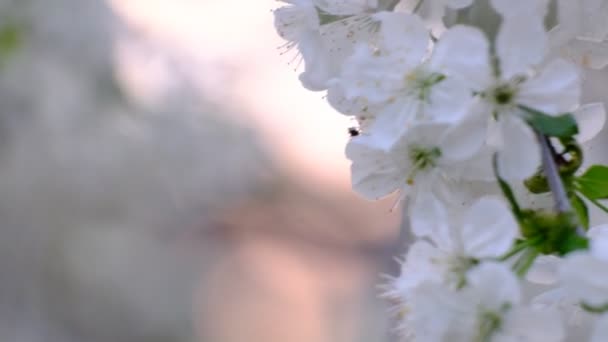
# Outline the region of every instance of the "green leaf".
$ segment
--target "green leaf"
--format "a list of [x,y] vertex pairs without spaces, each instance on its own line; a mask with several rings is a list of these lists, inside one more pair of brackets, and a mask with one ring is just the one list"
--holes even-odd
[[608,199],[608,167],[601,165],[593,165],[582,175],[576,178],[576,183],[580,192],[584,194],[587,198],[595,200],[600,199]]
[[542,134],[546,136],[564,138],[571,137],[578,134],[578,126],[576,121],[572,114],[568,113],[556,116],[552,116],[522,105],[517,106],[528,114],[523,118],[525,118],[529,125]]
[[583,199],[581,199],[579,195],[574,195],[571,200],[572,205],[574,210],[577,215],[579,222],[584,229],[587,230],[589,229],[589,215],[588,208],[586,204]]

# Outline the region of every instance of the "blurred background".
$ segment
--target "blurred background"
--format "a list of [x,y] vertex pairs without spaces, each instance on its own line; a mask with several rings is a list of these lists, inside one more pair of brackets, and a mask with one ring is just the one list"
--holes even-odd
[[[391,210],[395,198],[372,203],[360,199],[350,191],[349,166],[342,152],[352,121],[333,112],[320,93],[307,92],[300,86],[293,56],[278,53],[282,42],[274,32],[271,9],[281,4],[275,1],[173,0],[0,0],[0,342],[296,342],[389,341],[386,303],[377,298],[383,274],[395,270],[393,258],[402,249],[397,237],[401,213]],[[590,74],[590,83],[606,81],[606,74]],[[601,96],[604,89],[596,86],[593,97]]]
[[352,121],[332,112],[320,93],[310,93],[300,86],[291,56],[278,54],[281,42],[274,31],[271,9],[277,6],[276,1],[163,0],[0,0],[0,287],[0,342],[98,342],[381,341],[387,337],[385,304],[377,298],[381,274],[389,272],[400,245],[396,238],[401,214],[389,211],[395,199],[372,203],[359,199],[350,191],[348,164],[342,153]]

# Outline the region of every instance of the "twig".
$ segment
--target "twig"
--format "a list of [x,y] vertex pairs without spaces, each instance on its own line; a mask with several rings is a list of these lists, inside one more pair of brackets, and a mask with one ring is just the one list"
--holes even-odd
[[[568,196],[563,182],[560,175],[555,158],[556,157],[555,152],[548,137],[536,131],[535,132],[541,147],[543,169],[545,173],[549,187],[553,196],[556,210],[561,213],[568,213],[573,211],[571,203]],[[584,236],[585,232],[580,225],[577,225],[576,230],[579,235]]]

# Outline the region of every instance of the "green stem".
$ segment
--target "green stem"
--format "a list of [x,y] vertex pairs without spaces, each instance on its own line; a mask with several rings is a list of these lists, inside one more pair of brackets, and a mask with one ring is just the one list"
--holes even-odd
[[514,267],[514,272],[520,277],[524,277],[527,273],[533,264],[539,254],[538,250],[533,249],[529,249],[516,263]]
[[521,252],[527,248],[531,245],[531,241],[527,240],[515,245],[513,248],[504,255],[498,258],[499,261],[505,261],[517,254]]

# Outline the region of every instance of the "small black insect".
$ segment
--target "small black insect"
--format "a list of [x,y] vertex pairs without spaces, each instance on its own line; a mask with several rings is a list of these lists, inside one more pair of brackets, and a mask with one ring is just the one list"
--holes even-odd
[[360,130],[358,128],[354,127],[350,127],[348,130],[349,135],[352,137],[356,137],[360,135]]

